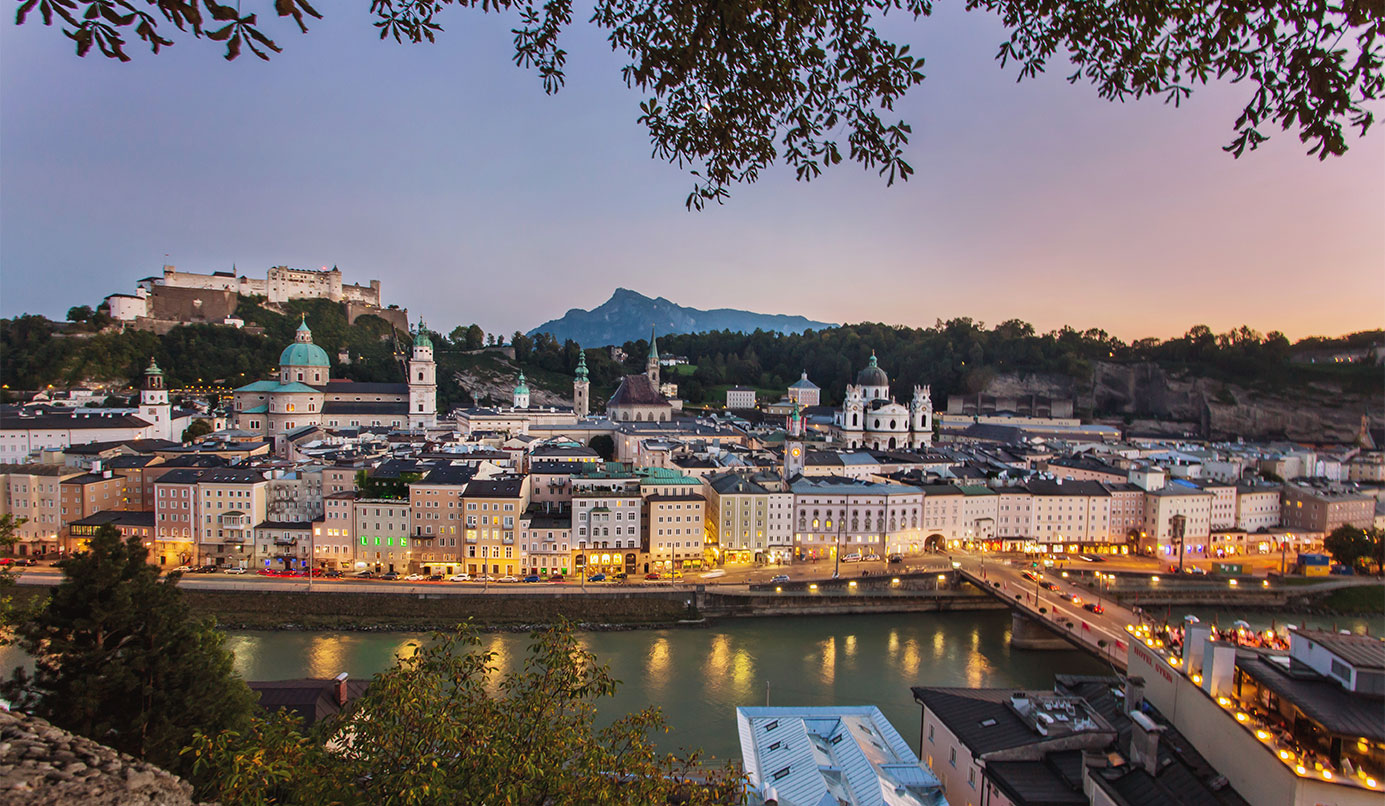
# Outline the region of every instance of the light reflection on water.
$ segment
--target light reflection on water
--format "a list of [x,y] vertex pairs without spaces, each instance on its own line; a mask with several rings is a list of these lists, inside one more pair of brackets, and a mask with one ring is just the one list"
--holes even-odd
[[[599,702],[599,712],[607,719],[652,705],[660,706],[673,730],[654,738],[662,750],[697,746],[720,758],[739,755],[734,716],[735,706],[764,704],[767,683],[772,705],[878,705],[904,737],[917,736],[919,709],[909,690],[910,686],[1052,687],[1054,673],[1102,674],[1110,670],[1078,651],[1038,652],[1012,651],[1005,639],[1011,623],[1007,612],[964,613],[731,620],[707,628],[579,634],[579,641],[623,683],[612,698]],[[281,679],[306,676],[331,677],[345,670],[354,678],[368,677],[392,665],[396,656],[412,654],[412,645],[428,639],[422,633],[340,633],[244,632],[228,636],[237,672],[248,679]],[[480,648],[497,653],[493,666],[514,671],[522,670],[529,641],[525,634],[483,634]],[[24,659],[12,648],[0,649],[0,666],[7,670]]]

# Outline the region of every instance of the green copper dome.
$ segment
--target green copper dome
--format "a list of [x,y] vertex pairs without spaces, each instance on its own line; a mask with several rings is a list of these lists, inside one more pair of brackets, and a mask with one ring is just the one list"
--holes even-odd
[[279,361],[280,366],[300,366],[329,367],[330,363],[327,353],[320,347],[311,343],[295,342],[282,352]]
[[587,381],[589,377],[589,374],[585,359],[585,352],[579,350],[579,361],[575,373],[576,379],[583,381]]
[[519,376],[518,383],[514,390],[514,394],[529,394],[529,389],[527,385],[524,373],[521,371]]
[[417,331],[414,336],[413,345],[416,348],[425,347],[432,351],[433,343],[427,333],[423,320],[420,319]]
[[281,367],[289,366],[330,367],[330,363],[327,353],[321,348],[312,343],[312,336],[304,318],[297,330],[295,342],[284,349],[280,356],[279,363]]

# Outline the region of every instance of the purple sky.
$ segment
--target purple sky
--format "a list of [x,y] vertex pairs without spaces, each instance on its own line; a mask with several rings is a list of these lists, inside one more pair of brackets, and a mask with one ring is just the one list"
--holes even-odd
[[574,307],[591,308],[621,285],[698,308],[733,307],[833,321],[930,325],[939,317],[970,316],[990,324],[1018,316],[1045,330],[1065,324],[1103,328],[1123,338],[1175,335],[1200,322],[1222,331],[1242,323],[1296,337],[1382,327],[1385,314],[1385,132],[1352,142],[1348,157],[1320,163],[1290,133],[1236,161],[1221,151],[1249,87],[1203,87],[1179,110],[1155,100],[1115,105],[1061,79],[1062,69],[1019,85],[991,59],[1004,33],[992,19],[943,7],[932,20],[890,22],[889,31],[927,57],[928,79],[898,107],[916,132],[908,154],[917,176],[890,189],[873,173],[845,163],[806,185],[781,168],[734,193],[726,206],[690,214],[682,205],[692,181],[675,167],[651,160],[647,136],[635,122],[640,96],[622,86],[618,60],[595,30],[580,24],[567,33],[568,85],[555,97],[544,96],[538,78],[511,65],[510,17],[452,12],[439,45],[400,46],[376,40],[362,2],[330,13],[304,37],[275,22],[283,53],[267,65],[249,56],[227,64],[212,43],[184,41],[156,57],[134,47],[132,64],[74,55],[65,36],[34,22],[0,27],[0,316],[32,311],[61,317],[68,307],[126,291],[167,261],[189,271],[237,270],[262,277],[267,265],[340,266],[349,281],[383,280],[385,297],[443,329],[474,320],[490,331],[527,329]]

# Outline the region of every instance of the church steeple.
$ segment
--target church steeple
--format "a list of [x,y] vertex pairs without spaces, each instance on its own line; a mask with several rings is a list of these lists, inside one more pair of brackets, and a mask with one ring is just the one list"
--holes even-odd
[[574,412],[578,418],[585,418],[589,412],[589,391],[590,387],[589,380],[589,374],[585,359],[585,352],[579,347],[579,360],[575,372],[573,385],[574,397]]
[[651,335],[649,355],[647,361],[646,373],[657,392],[660,384],[659,356],[657,345],[657,340],[654,327],[655,326],[651,325]]

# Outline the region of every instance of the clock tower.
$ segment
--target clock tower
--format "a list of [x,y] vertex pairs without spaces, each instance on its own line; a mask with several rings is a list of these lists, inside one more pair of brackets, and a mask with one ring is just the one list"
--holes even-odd
[[792,411],[788,419],[786,434],[784,460],[784,477],[786,481],[798,475],[802,475],[806,464],[806,454],[803,441],[804,433],[804,424],[803,417],[799,404],[795,401]]

